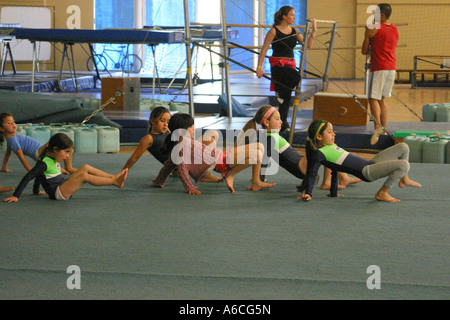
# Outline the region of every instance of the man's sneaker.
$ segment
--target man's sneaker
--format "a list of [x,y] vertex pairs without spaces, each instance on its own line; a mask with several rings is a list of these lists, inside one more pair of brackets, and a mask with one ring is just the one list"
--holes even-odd
[[280,103],[278,104],[283,104],[284,100],[285,99],[280,98],[278,92],[275,92],[275,97],[276,95],[277,101]]
[[283,122],[281,127],[280,132],[290,132],[290,128],[289,124],[288,124],[284,122]]
[[376,128],[373,132],[373,134],[371,138],[371,142],[370,140],[371,145],[375,145],[378,141],[379,137],[383,132],[384,131],[380,128]]

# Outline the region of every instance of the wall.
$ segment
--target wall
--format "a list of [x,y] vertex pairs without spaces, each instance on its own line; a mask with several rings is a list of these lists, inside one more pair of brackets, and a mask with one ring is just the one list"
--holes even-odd
[[[450,44],[449,40],[450,26],[450,1],[446,0],[429,0],[425,1],[421,0],[393,0],[389,2],[392,7],[392,14],[390,18],[391,22],[399,21],[408,22],[408,26],[403,27],[399,27],[399,42],[408,45],[404,48],[397,48],[396,52],[397,60],[397,69],[413,69],[413,57],[416,55],[450,55]],[[373,4],[366,0],[358,0],[357,7],[357,11],[358,23],[364,23],[364,12],[368,5]],[[440,68],[431,64],[421,63],[417,67],[428,69]],[[363,38],[363,32],[357,34],[357,42],[362,44]],[[442,60],[432,60],[437,62],[442,63]]]
[[[356,0],[308,0],[307,7],[307,14],[308,18],[314,18],[322,20],[333,20],[338,22],[338,33],[342,38],[335,36],[335,48],[341,47],[355,46],[356,28],[339,28],[339,26],[355,25],[356,21],[355,13],[356,11]],[[321,74],[323,73],[326,59],[327,51],[313,49],[325,48],[324,42],[330,40],[330,34],[320,35],[331,30],[331,24],[325,24],[319,23],[316,35],[317,39],[308,55],[308,61],[307,70],[314,72],[319,72],[313,68],[318,68]],[[329,78],[354,78],[355,50],[334,50],[331,61],[331,65],[329,71]]]
[[[50,8],[52,14],[51,23],[53,28],[70,29],[74,28],[79,29],[93,29],[94,25],[94,17],[93,0],[11,0],[9,1],[0,1],[0,8],[9,6],[45,7]],[[51,55],[50,60],[44,61],[40,61],[40,71],[51,70],[59,70],[60,66],[63,45],[57,43],[51,50]],[[74,45],[74,53],[77,70],[85,70],[86,62],[88,57],[83,49],[80,45]],[[32,66],[31,61],[15,61],[19,71],[26,71],[31,70]],[[84,49],[88,52],[88,45],[83,45]],[[6,70],[11,70],[9,62]],[[68,70],[67,63],[64,70]]]
[[[399,44],[407,47],[397,47],[397,69],[413,69],[413,55],[450,55],[450,42],[448,41],[450,29],[450,2],[446,0],[390,0],[393,11],[390,19],[392,23],[408,22],[408,26],[399,26],[400,39]],[[337,37],[335,43],[335,47],[350,46],[358,46],[358,49],[340,50],[335,50],[332,61],[335,69],[330,67],[329,78],[363,78],[364,64],[365,59],[359,49],[363,41],[364,33],[364,27],[352,28],[339,28],[341,26],[354,24],[361,25],[365,24],[370,15],[366,11],[369,6],[378,4],[380,2],[363,0],[332,0],[328,1],[316,0],[308,0],[308,17],[325,20],[338,20],[338,32],[342,36],[343,40]],[[325,56],[318,51],[311,51],[308,58],[310,63],[316,66],[324,66]],[[438,67],[428,64],[421,64],[423,68],[433,68]],[[337,55],[341,55],[347,60],[353,62],[353,66]],[[318,35],[322,33],[323,26],[319,25],[320,29]],[[315,48],[320,47],[317,42]]]
[[[390,0],[393,10],[390,22],[407,22],[409,26],[399,26],[400,38],[399,43],[407,46],[397,48],[398,69],[409,69],[413,67],[413,56],[423,54],[435,54],[439,55],[450,54],[450,44],[448,40],[450,28],[450,0]],[[369,16],[366,12],[367,6],[379,3],[366,0],[307,0],[307,17],[325,20],[338,20],[338,34],[335,41],[335,48],[329,73],[329,78],[363,78],[364,58],[360,53],[360,49],[337,50],[337,48],[352,46],[361,46],[365,27],[351,28],[342,27],[357,24],[364,25]],[[54,15],[53,28],[67,28],[67,23],[71,16],[66,9],[72,5],[78,5],[81,10],[81,16],[80,25],[82,29],[93,29],[94,23],[94,17],[93,0],[18,0],[0,1],[0,7],[24,5],[31,6],[46,6],[52,8]],[[326,58],[326,51],[311,50],[308,56],[308,70],[315,72],[323,72]],[[57,45],[51,60],[41,64],[41,69],[59,69],[61,45]],[[312,48],[316,49],[325,47],[323,43],[329,39],[329,35],[319,36],[329,29],[329,25],[319,24],[318,40]],[[74,47],[77,65],[80,69],[84,69],[87,58],[86,54],[78,45]],[[18,70],[31,69],[31,63],[25,63],[21,62]],[[434,66],[423,64],[424,68],[434,68]]]

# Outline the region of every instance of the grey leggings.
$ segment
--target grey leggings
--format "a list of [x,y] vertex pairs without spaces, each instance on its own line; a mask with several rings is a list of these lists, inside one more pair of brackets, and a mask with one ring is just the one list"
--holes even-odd
[[408,173],[410,168],[409,159],[409,146],[405,143],[399,143],[382,151],[370,160],[375,163],[364,167],[362,173],[367,180],[372,181],[388,176],[388,178],[384,184],[387,188],[391,188],[397,184],[401,179],[404,176]]

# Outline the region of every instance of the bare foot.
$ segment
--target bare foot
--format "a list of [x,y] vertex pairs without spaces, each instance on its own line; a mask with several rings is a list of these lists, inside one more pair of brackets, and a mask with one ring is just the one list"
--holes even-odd
[[123,188],[125,182],[127,178],[128,172],[128,168],[123,170],[119,173],[119,174],[115,176],[114,183],[114,185],[120,188]]
[[[320,187],[321,190],[329,190],[331,189],[331,185],[326,184],[322,184]],[[340,189],[344,189],[346,187],[340,184],[338,186],[339,191]]]
[[409,186],[421,188],[422,186],[421,184],[412,180],[408,179],[402,178],[399,183],[399,187],[403,188],[404,187]]
[[339,179],[340,185],[341,185],[345,188],[348,185],[358,183],[362,181],[362,180],[358,178],[354,178],[347,176],[347,177],[343,179],[341,178]]
[[0,187],[0,193],[8,192],[14,190],[14,188],[12,187]]
[[380,201],[391,202],[400,202],[401,200],[394,198],[387,193],[383,192],[378,192],[375,196],[376,199]]
[[231,175],[229,176],[224,179],[228,188],[233,195],[235,192],[233,185],[234,183],[234,177],[235,176]]
[[209,175],[202,179],[201,182],[218,182],[222,181],[222,178],[214,176],[213,174],[209,174]]
[[247,190],[252,191],[258,191],[264,188],[270,188],[276,185],[276,183],[269,183],[258,181],[260,182],[255,183],[254,181],[252,184],[252,186],[248,187]]

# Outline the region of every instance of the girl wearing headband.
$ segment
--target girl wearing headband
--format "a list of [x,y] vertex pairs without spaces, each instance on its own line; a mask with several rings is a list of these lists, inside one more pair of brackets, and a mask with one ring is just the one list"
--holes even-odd
[[[292,91],[298,84],[300,80],[300,75],[296,68],[296,64],[293,52],[294,48],[298,43],[303,44],[304,40],[302,34],[297,30],[291,26],[295,21],[295,11],[293,7],[289,6],[282,6],[274,15],[274,22],[273,26],[266,35],[263,46],[260,53],[256,74],[260,79],[264,73],[264,61],[266,53],[271,45],[273,53],[269,60],[271,68],[271,76],[274,81],[271,85],[271,91],[275,91],[279,102],[279,110],[282,122],[281,132],[289,128],[287,117],[290,105]],[[308,48],[311,48],[317,27],[313,18],[313,25],[312,34],[309,39]]]
[[315,120],[310,125],[308,131],[308,140],[306,146],[306,155],[308,160],[307,167],[307,174],[299,190],[305,193],[298,198],[309,202],[312,198],[312,192],[316,175],[320,165],[324,165],[332,170],[332,184],[330,194],[331,197],[343,196],[337,194],[338,178],[336,173],[337,171],[349,173],[367,182],[371,182],[384,177],[388,177],[384,184],[374,197],[379,201],[394,202],[401,201],[389,195],[389,191],[396,183],[401,187],[409,186],[420,187],[422,185],[414,181],[409,178],[408,173],[410,166],[408,161],[409,157],[409,148],[407,144],[403,143],[399,143],[380,152],[370,160],[363,159],[340,148],[335,144],[335,134],[331,123],[323,120]]
[[[259,125],[266,130],[265,134],[267,138],[267,149],[262,169],[261,180],[264,181],[265,175],[264,173],[266,165],[269,161],[268,157],[273,159],[271,160],[277,161],[280,166],[299,179],[304,179],[307,169],[307,159],[294,149],[279,133],[282,123],[279,112],[272,106],[268,105],[260,108],[255,115],[254,118],[247,122],[237,139],[237,145],[248,144],[252,142],[256,142],[258,137],[256,133]],[[338,188],[344,188],[349,184],[355,183],[360,181],[359,179],[351,178],[346,173],[339,173],[339,176],[341,184]],[[323,182],[320,189],[329,189],[331,185],[329,182],[331,179],[331,170],[325,168]]]

